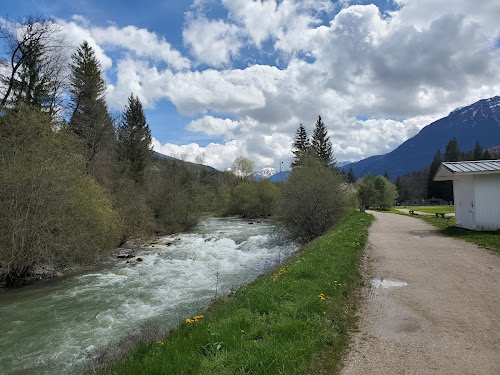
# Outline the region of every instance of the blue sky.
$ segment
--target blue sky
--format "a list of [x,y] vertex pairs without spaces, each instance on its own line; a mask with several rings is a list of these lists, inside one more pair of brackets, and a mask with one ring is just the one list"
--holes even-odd
[[290,163],[292,138],[301,122],[311,134],[317,116],[321,115],[329,130],[337,160],[355,160],[390,151],[434,120],[446,115],[453,109],[500,93],[499,34],[500,5],[498,1],[482,0],[480,7],[468,0],[383,0],[379,1],[277,0],[102,1],[89,0],[71,1],[31,1],[20,0],[2,3],[2,20],[15,21],[31,13],[54,18],[71,45],[76,46],[86,39],[93,46],[100,61],[108,84],[107,100],[111,111],[121,111],[132,91],[141,98],[154,139],[154,150],[171,155],[200,160],[219,169],[227,168],[238,155],[255,160],[257,167],[278,167],[280,161]]

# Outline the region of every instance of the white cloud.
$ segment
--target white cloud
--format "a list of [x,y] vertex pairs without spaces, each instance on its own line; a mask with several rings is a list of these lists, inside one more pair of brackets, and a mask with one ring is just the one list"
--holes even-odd
[[[301,121],[310,134],[318,115],[322,117],[330,132],[337,160],[353,160],[389,151],[434,120],[446,115],[453,109],[500,93],[500,50],[493,45],[500,34],[500,4],[496,1],[486,0],[479,6],[473,2],[454,0],[447,2],[394,0],[399,8],[383,15],[375,5],[349,5],[349,0],[342,3],[344,8],[335,15],[333,2],[318,0],[249,1],[243,0],[221,0],[229,14],[228,19],[211,20],[203,11],[212,2],[197,0],[187,17],[183,34],[184,42],[198,62],[220,68],[200,71],[161,37],[145,29],[108,27],[96,28],[73,22],[64,24],[76,40],[87,39],[94,44],[103,67],[111,67],[108,48],[119,48],[127,51],[116,62],[116,78],[109,87],[108,99],[113,107],[121,109],[131,91],[137,94],[146,108],[152,108],[158,100],[170,100],[180,113],[197,117],[186,126],[188,131],[202,132],[210,136],[224,136],[223,144],[212,143],[207,146],[162,144],[156,141],[156,150],[172,155],[206,153],[206,163],[220,169],[230,166],[234,158],[241,155],[255,160],[258,167],[277,166],[279,160],[290,160],[292,139]],[[285,57],[286,67],[281,69],[270,65],[256,64],[243,69],[229,68],[235,61],[243,63],[247,49],[257,46],[264,62]],[[153,48],[154,57],[145,46],[126,47],[126,38]],[[325,15],[330,15],[330,22],[319,22]],[[167,62],[167,66],[157,64],[158,60]],[[270,40],[275,51],[269,51]]]
[[[61,27],[66,37],[67,42],[75,48],[76,48],[80,45],[86,40],[90,46],[94,51],[97,59],[100,63],[103,70],[111,69],[112,63],[112,59],[108,56],[106,54],[103,48],[99,45],[91,34],[89,29],[85,23],[81,23],[77,24],[75,21],[67,22],[58,18],[57,22]],[[77,17],[76,20],[81,22],[82,18]]]
[[215,118],[212,116],[204,116],[203,118],[191,121],[187,126],[186,129],[195,132],[202,132],[208,135],[223,135],[233,131],[239,126],[239,121],[233,121],[230,119]]
[[160,37],[156,33],[148,31],[147,29],[140,29],[132,25],[121,28],[110,26],[105,28],[99,27],[93,27],[90,31],[92,36],[99,44],[108,45],[112,47],[119,47],[134,52],[137,56],[165,62],[175,69],[180,70],[185,69],[190,67],[190,60],[184,57],[167,42],[164,37]]
[[187,27],[183,31],[184,43],[190,47],[192,53],[199,62],[207,64],[216,67],[227,65],[232,57],[236,56],[242,44],[238,38],[239,28],[235,25],[227,23],[221,20],[211,21],[205,17],[191,18],[187,21]]

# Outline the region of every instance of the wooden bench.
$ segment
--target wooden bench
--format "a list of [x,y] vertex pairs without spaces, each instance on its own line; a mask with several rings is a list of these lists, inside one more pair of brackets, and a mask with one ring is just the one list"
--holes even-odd
[[441,217],[446,219],[450,219],[450,217],[446,217],[445,214],[446,213],[442,213],[436,212],[435,214],[438,219],[441,215]]

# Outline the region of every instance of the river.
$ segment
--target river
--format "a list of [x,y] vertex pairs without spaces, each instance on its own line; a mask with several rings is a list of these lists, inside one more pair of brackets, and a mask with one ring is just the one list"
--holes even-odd
[[250,224],[249,220],[206,218],[191,232],[161,238],[158,244],[146,246],[135,253],[144,260],[138,264],[127,264],[125,259],[117,259],[114,264],[98,271],[70,276],[0,293],[0,374],[78,374],[85,370],[86,361],[104,348],[117,343],[126,336],[136,334],[145,322],[152,322],[166,331],[176,327],[185,318],[195,315],[210,304],[217,290],[218,296],[227,295],[233,289],[252,280],[295,252],[299,248],[295,243],[283,240],[280,230],[270,220]]

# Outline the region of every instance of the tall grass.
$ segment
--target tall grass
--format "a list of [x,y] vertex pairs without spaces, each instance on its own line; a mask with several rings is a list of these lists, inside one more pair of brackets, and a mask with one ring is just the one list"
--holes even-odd
[[272,273],[260,277],[250,285],[240,288],[231,296],[215,302],[202,316],[186,317],[191,322],[184,322],[163,341],[141,344],[127,357],[105,370],[104,374],[275,374],[333,373],[339,369],[343,351],[348,346],[348,332],[354,322],[355,297],[353,292],[359,281],[358,269],[362,250],[366,242],[367,230],[373,218],[369,215],[353,211],[348,213],[334,229],[306,245],[299,254],[284,263]]

